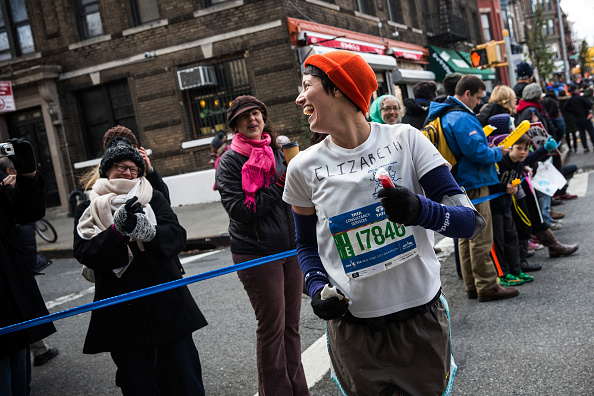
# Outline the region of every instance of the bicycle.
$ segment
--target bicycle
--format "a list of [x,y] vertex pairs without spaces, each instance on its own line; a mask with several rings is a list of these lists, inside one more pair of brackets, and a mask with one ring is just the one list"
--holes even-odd
[[44,240],[50,243],[56,243],[58,236],[56,231],[52,224],[46,219],[43,218],[35,222],[35,230],[38,235]]

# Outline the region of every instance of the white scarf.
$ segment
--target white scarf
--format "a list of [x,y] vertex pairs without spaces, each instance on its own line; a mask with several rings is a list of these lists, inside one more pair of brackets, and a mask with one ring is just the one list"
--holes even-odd
[[[109,228],[113,223],[113,215],[115,211],[129,199],[136,196],[143,207],[145,214],[151,223],[157,225],[155,214],[148,202],[152,199],[153,189],[149,182],[143,177],[132,180],[124,179],[113,179],[109,180],[105,178],[98,179],[92,188],[90,195],[91,202],[89,206],[82,214],[77,226],[78,235],[83,239],[88,240]],[[113,270],[117,277],[121,277],[133,259],[133,255],[131,250],[128,246],[128,265]],[[141,241],[136,241],[140,249],[144,250],[143,246]],[[83,267],[83,276],[85,271]]]

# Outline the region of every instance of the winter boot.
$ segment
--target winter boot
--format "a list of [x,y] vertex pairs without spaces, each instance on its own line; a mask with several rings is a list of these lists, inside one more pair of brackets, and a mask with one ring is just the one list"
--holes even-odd
[[541,244],[549,248],[549,257],[553,258],[563,256],[567,256],[572,254],[579,249],[579,244],[571,245],[565,245],[560,243],[550,229],[546,229],[546,230],[538,232],[536,235]]

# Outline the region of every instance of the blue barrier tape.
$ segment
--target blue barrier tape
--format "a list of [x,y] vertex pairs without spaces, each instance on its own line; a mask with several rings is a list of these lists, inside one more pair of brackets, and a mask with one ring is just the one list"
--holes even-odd
[[[181,279],[116,296],[45,316],[33,319],[16,324],[0,328],[0,335],[6,334],[61,319],[109,306],[154,294],[204,280],[212,278],[280,259],[292,256],[296,254],[296,249],[252,260],[246,262]],[[482,197],[470,201],[475,205],[496,198],[506,193],[501,192]]]
[[506,193],[502,192],[499,192],[499,193],[492,194],[487,196],[471,200],[471,203],[474,205],[488,201],[498,197]]
[[296,249],[256,259],[185,278],[123,294],[59,312],[1,328],[0,329],[0,335],[2,335],[32,327],[57,320],[127,301],[183,286],[193,283],[212,278],[277,260],[292,256],[296,254]]

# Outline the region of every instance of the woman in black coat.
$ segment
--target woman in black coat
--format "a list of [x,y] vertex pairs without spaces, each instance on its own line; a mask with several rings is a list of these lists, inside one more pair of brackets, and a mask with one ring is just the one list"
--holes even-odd
[[[164,196],[153,188],[143,176],[145,166],[141,154],[131,146],[127,138],[115,138],[107,148],[100,165],[100,178],[93,186],[90,200],[80,204],[75,211],[74,256],[94,273],[95,289],[95,301],[180,279],[181,273],[174,261],[185,245],[186,233]],[[90,354],[109,351],[117,367],[116,383],[125,395],[154,395],[168,393],[179,395],[204,395],[199,355],[192,339],[192,332],[206,325],[206,321],[186,286],[178,288],[93,311],[83,351]]]

